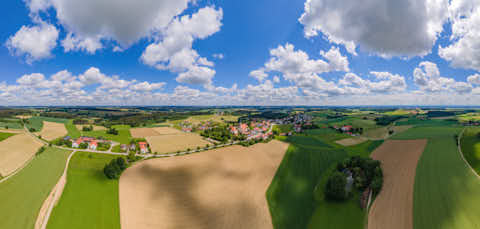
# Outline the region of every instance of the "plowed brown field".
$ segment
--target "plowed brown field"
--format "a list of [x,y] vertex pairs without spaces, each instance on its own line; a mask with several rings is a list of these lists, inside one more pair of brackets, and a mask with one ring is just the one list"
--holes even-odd
[[426,145],[427,140],[388,140],[379,147],[371,155],[373,159],[381,161],[384,175],[384,181],[382,189],[380,193],[375,200],[369,213],[368,220],[368,229],[413,229],[413,196],[415,176],[417,163]]
[[123,229],[139,229],[160,228],[164,229],[179,228],[212,229],[263,228],[273,228],[265,193],[279,165],[288,146],[285,142],[274,141],[264,144],[258,144],[247,148],[239,146],[228,147],[185,156],[143,161],[127,169],[120,178],[120,204],[121,224]]

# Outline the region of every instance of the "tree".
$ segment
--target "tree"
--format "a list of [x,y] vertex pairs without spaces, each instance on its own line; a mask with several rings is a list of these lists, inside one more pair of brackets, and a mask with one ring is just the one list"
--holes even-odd
[[334,172],[328,180],[327,183],[326,187],[325,192],[326,197],[331,200],[345,200],[347,196],[345,189],[346,183],[346,177],[343,173],[339,172]]
[[116,179],[117,177],[117,172],[114,167],[111,166],[111,162],[110,164],[106,164],[104,168],[104,173],[107,177],[109,179]]
[[118,165],[121,170],[122,171],[126,169],[127,168],[127,164],[124,158],[122,157],[118,157],[116,160],[117,165]]

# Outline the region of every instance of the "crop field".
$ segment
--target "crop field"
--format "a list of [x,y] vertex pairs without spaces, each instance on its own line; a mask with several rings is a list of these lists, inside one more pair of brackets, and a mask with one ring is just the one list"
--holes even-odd
[[288,145],[278,141],[272,141],[268,143],[261,143],[250,147],[234,146],[222,148],[182,157],[172,157],[161,159],[146,160],[128,168],[120,178],[120,194],[121,222],[122,228],[128,229],[161,228],[196,228],[200,229],[249,228],[272,228],[272,223],[265,195],[267,189],[284,155]]
[[36,133],[42,130],[44,121],[48,122],[61,123],[65,124],[66,123],[70,120],[66,119],[63,119],[46,117],[35,116],[28,119],[28,123],[26,124],[27,128],[34,128]]
[[350,117],[338,122],[331,122],[330,125],[335,125],[339,126],[344,125],[351,125],[355,127],[360,127],[364,129],[365,130],[375,129],[377,127],[376,122],[372,120],[359,118],[354,117]]
[[37,151],[43,144],[37,141],[31,136],[27,134],[17,134],[6,139],[0,142],[0,175],[5,176],[11,173],[20,168],[29,160],[34,156]]
[[69,120],[66,124],[65,122],[65,127],[68,133],[68,137],[69,136],[72,138],[77,138],[81,136],[81,133],[73,123],[73,120]]
[[0,142],[14,135],[16,134],[12,133],[0,132]]
[[392,229],[413,229],[413,198],[414,186],[417,163],[427,143],[426,139],[422,140],[388,140],[374,151],[371,156],[373,159],[381,161],[381,165],[384,176],[384,183],[381,191],[373,203],[369,212],[368,221],[368,229],[375,229],[387,228]]
[[361,137],[350,137],[352,138],[347,138],[336,141],[334,141],[338,144],[345,146],[351,146],[359,144],[364,142],[368,140],[367,138]]
[[[154,129],[156,128],[133,128],[129,130],[133,138],[143,138],[151,136],[157,136],[161,134]],[[175,129],[173,129],[176,131],[179,131]],[[164,127],[159,127],[162,128]]]
[[[93,131],[100,131],[105,130],[107,129],[103,126],[92,125],[93,127]],[[81,131],[83,130],[83,127],[88,127],[91,125],[75,125],[78,130]]]
[[0,184],[0,228],[17,229],[33,228],[39,211],[43,203],[63,172],[68,155],[68,151],[54,148],[47,148],[43,153],[33,159],[26,167],[9,179]]
[[469,113],[465,114],[459,115],[457,117],[459,121],[463,122],[474,121],[479,121],[480,119],[480,114],[478,113]]
[[462,159],[454,138],[454,134],[459,134],[462,128],[441,126],[437,127],[430,127],[414,127],[401,134],[394,136],[395,139],[411,139],[428,138],[428,143],[418,163],[415,177],[414,196],[414,207],[413,216],[415,229],[427,229],[431,228],[446,229],[470,229],[477,228],[480,223],[480,218],[477,216],[480,211],[480,181]]
[[222,115],[198,115],[194,116],[191,116],[185,120],[193,124],[198,124],[202,122],[208,121],[217,122],[222,122],[229,121],[234,122],[238,121],[238,116]]
[[64,123],[59,123],[44,121],[43,123],[43,127],[40,133],[38,133],[38,136],[40,136],[44,139],[48,141],[51,141],[61,137],[67,136],[68,132],[66,128]]
[[60,200],[53,210],[52,214],[48,223],[47,228],[52,229],[58,228],[60,229],[69,228],[73,229],[78,228],[107,228],[111,229],[120,228],[120,221],[118,187],[118,180],[111,180],[107,179],[103,172],[104,165],[117,156],[101,154],[91,154],[87,152],[77,152],[71,159],[67,175],[67,182]]
[[94,137],[98,138],[100,137],[117,142],[123,144],[129,144],[131,139],[130,128],[130,126],[126,125],[115,125],[111,127],[114,128],[118,130],[118,135],[109,134],[108,135],[106,130],[91,131],[87,132],[82,132],[82,135],[90,137]]
[[414,118],[410,118],[406,120],[401,120],[396,122],[395,125],[398,126],[406,125],[421,126],[451,126],[459,123],[455,120],[447,119],[426,119],[426,120]]
[[154,136],[145,137],[151,148],[152,152],[165,153],[172,153],[177,151],[181,151],[189,149],[193,150],[199,147],[205,147],[206,145],[211,143],[203,139],[200,135],[192,133],[184,133],[180,134],[162,135]]
[[480,174],[480,139],[479,135],[480,131],[480,128],[467,128],[464,133],[461,139],[461,146],[462,152],[465,158],[473,169],[478,173],[476,174]]
[[20,120],[16,119],[0,119],[0,128],[5,129],[22,129],[23,127],[21,123],[20,124]]

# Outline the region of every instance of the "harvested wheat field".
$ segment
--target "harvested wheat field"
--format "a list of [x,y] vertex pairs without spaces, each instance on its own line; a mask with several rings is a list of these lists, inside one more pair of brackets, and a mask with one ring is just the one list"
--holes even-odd
[[152,128],[160,135],[167,135],[178,134],[182,134],[185,133],[177,129],[169,127],[154,127],[156,128]]
[[368,229],[413,229],[413,197],[414,185],[417,163],[427,143],[427,140],[388,140],[379,147],[371,155],[373,159],[381,161],[384,175],[384,181],[382,189],[380,193],[375,200],[369,213],[368,220]]
[[[93,127],[93,131],[98,131],[105,130],[107,129],[103,126],[100,126],[92,125]],[[76,128],[81,131],[82,131],[84,126],[88,127],[91,125],[76,125]]]
[[176,228],[217,229],[256,228],[273,228],[265,193],[274,176],[287,148],[288,144],[276,140],[269,143],[262,143],[247,148],[240,146],[233,146],[180,157],[173,157],[143,161],[127,169],[121,176],[119,187],[121,224],[123,229]]
[[28,134],[18,134],[10,137],[0,142],[0,176],[6,176],[18,169],[22,167],[25,163],[33,157],[42,144],[33,137]]
[[130,129],[131,136],[134,138],[143,138],[151,136],[156,136],[160,135],[159,132],[155,131],[155,129],[153,128],[134,128]]
[[66,136],[68,132],[66,129],[64,124],[63,123],[59,123],[43,121],[43,126],[42,130],[38,135],[42,137],[44,139],[48,141],[54,140],[60,137]]
[[189,148],[192,150],[198,147],[205,147],[206,145],[211,143],[203,139],[200,135],[192,133],[182,133],[180,134],[165,135],[151,136],[145,138],[149,144],[152,152],[165,153],[172,153],[178,151],[183,151]]
[[364,142],[368,140],[367,138],[361,137],[353,137],[351,138],[347,138],[336,141],[334,141],[338,144],[345,146],[351,146],[359,144]]

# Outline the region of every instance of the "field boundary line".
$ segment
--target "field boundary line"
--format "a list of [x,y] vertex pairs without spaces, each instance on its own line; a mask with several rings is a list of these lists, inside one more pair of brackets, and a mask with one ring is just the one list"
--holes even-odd
[[460,134],[457,141],[458,141],[457,144],[458,150],[464,162],[470,169],[479,180],[480,180],[480,176],[471,166],[465,158],[461,149],[461,138],[462,138],[464,133],[466,129],[465,127]]
[[[35,225],[35,229],[46,229],[51,213],[58,202],[63,193],[63,191],[67,182],[67,173],[70,161],[73,156],[77,151],[76,150],[71,152],[66,162],[66,164],[62,175],[58,181],[52,189],[50,193],[43,203],[37,218]],[[44,208],[47,207],[46,211],[44,215],[41,214],[42,209],[46,209]]]

